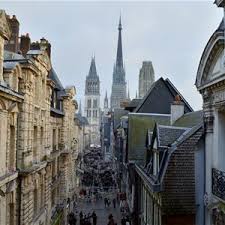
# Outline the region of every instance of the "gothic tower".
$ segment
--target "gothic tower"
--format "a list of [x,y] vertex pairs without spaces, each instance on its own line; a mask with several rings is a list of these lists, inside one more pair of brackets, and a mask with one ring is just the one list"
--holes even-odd
[[99,144],[100,140],[100,82],[99,77],[97,73],[95,61],[95,58],[92,58],[90,67],[89,72],[86,78],[85,91],[85,106],[84,111],[89,123],[90,128],[91,132],[91,143],[94,144]]
[[114,65],[113,74],[113,79],[111,97],[111,109],[120,108],[120,103],[127,99],[126,85],[125,76],[125,71],[123,63],[122,43],[122,30],[121,17],[120,17],[118,29],[119,32],[118,37],[118,42],[117,51],[116,64]]
[[139,77],[139,98],[143,98],[146,94],[150,88],[153,83],[155,82],[155,78],[153,66],[151,61],[144,61],[140,70]]
[[105,95],[104,102],[104,114],[106,115],[109,111],[109,104],[108,103],[107,90]]

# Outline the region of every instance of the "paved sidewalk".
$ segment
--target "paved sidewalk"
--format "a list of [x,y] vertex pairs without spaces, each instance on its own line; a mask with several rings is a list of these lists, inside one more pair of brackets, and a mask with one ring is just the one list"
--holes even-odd
[[[109,214],[112,214],[114,218],[114,220],[117,224],[118,225],[122,224],[121,223],[120,213],[119,204],[117,204],[115,210],[113,207],[112,202],[110,207],[107,207],[105,208],[103,200],[100,200],[94,203],[88,203],[84,200],[80,200],[77,206],[78,215],[81,210],[86,216],[88,213],[92,214],[93,210],[94,210],[97,215],[97,225],[107,225],[108,223],[108,218]],[[77,217],[79,221],[79,214]],[[92,223],[92,220],[91,221]]]

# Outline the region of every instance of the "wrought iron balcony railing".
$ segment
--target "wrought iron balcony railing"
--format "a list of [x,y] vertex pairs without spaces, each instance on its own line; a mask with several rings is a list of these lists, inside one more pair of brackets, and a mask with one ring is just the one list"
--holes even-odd
[[225,172],[221,171],[217,169],[213,168],[212,171],[212,193],[216,196],[225,201]]

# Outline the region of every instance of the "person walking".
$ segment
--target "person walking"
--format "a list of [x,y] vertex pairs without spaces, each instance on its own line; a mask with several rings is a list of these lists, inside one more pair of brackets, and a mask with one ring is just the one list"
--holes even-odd
[[83,212],[81,210],[79,215],[80,219],[80,225],[84,224],[83,223]]
[[114,197],[113,202],[113,207],[116,208],[116,199]]
[[92,216],[93,221],[93,225],[97,225],[97,216],[95,212],[96,211],[93,211]]
[[114,218],[113,220],[113,215],[111,213],[108,218],[109,220],[108,224],[106,225],[115,225]]
[[126,225],[126,219],[123,217],[121,220],[121,225]]
[[105,196],[104,201],[105,208],[107,205],[107,198]]

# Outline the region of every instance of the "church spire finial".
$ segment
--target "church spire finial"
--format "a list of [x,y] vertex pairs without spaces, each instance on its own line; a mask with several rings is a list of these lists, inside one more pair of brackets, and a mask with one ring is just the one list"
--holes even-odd
[[116,66],[124,68],[123,67],[123,61],[122,46],[122,35],[121,33],[122,29],[121,16],[120,16],[118,29],[119,31],[118,38],[117,53]]
[[94,54],[91,60],[91,63],[88,76],[94,77],[97,76],[97,73],[95,61],[95,56]]

